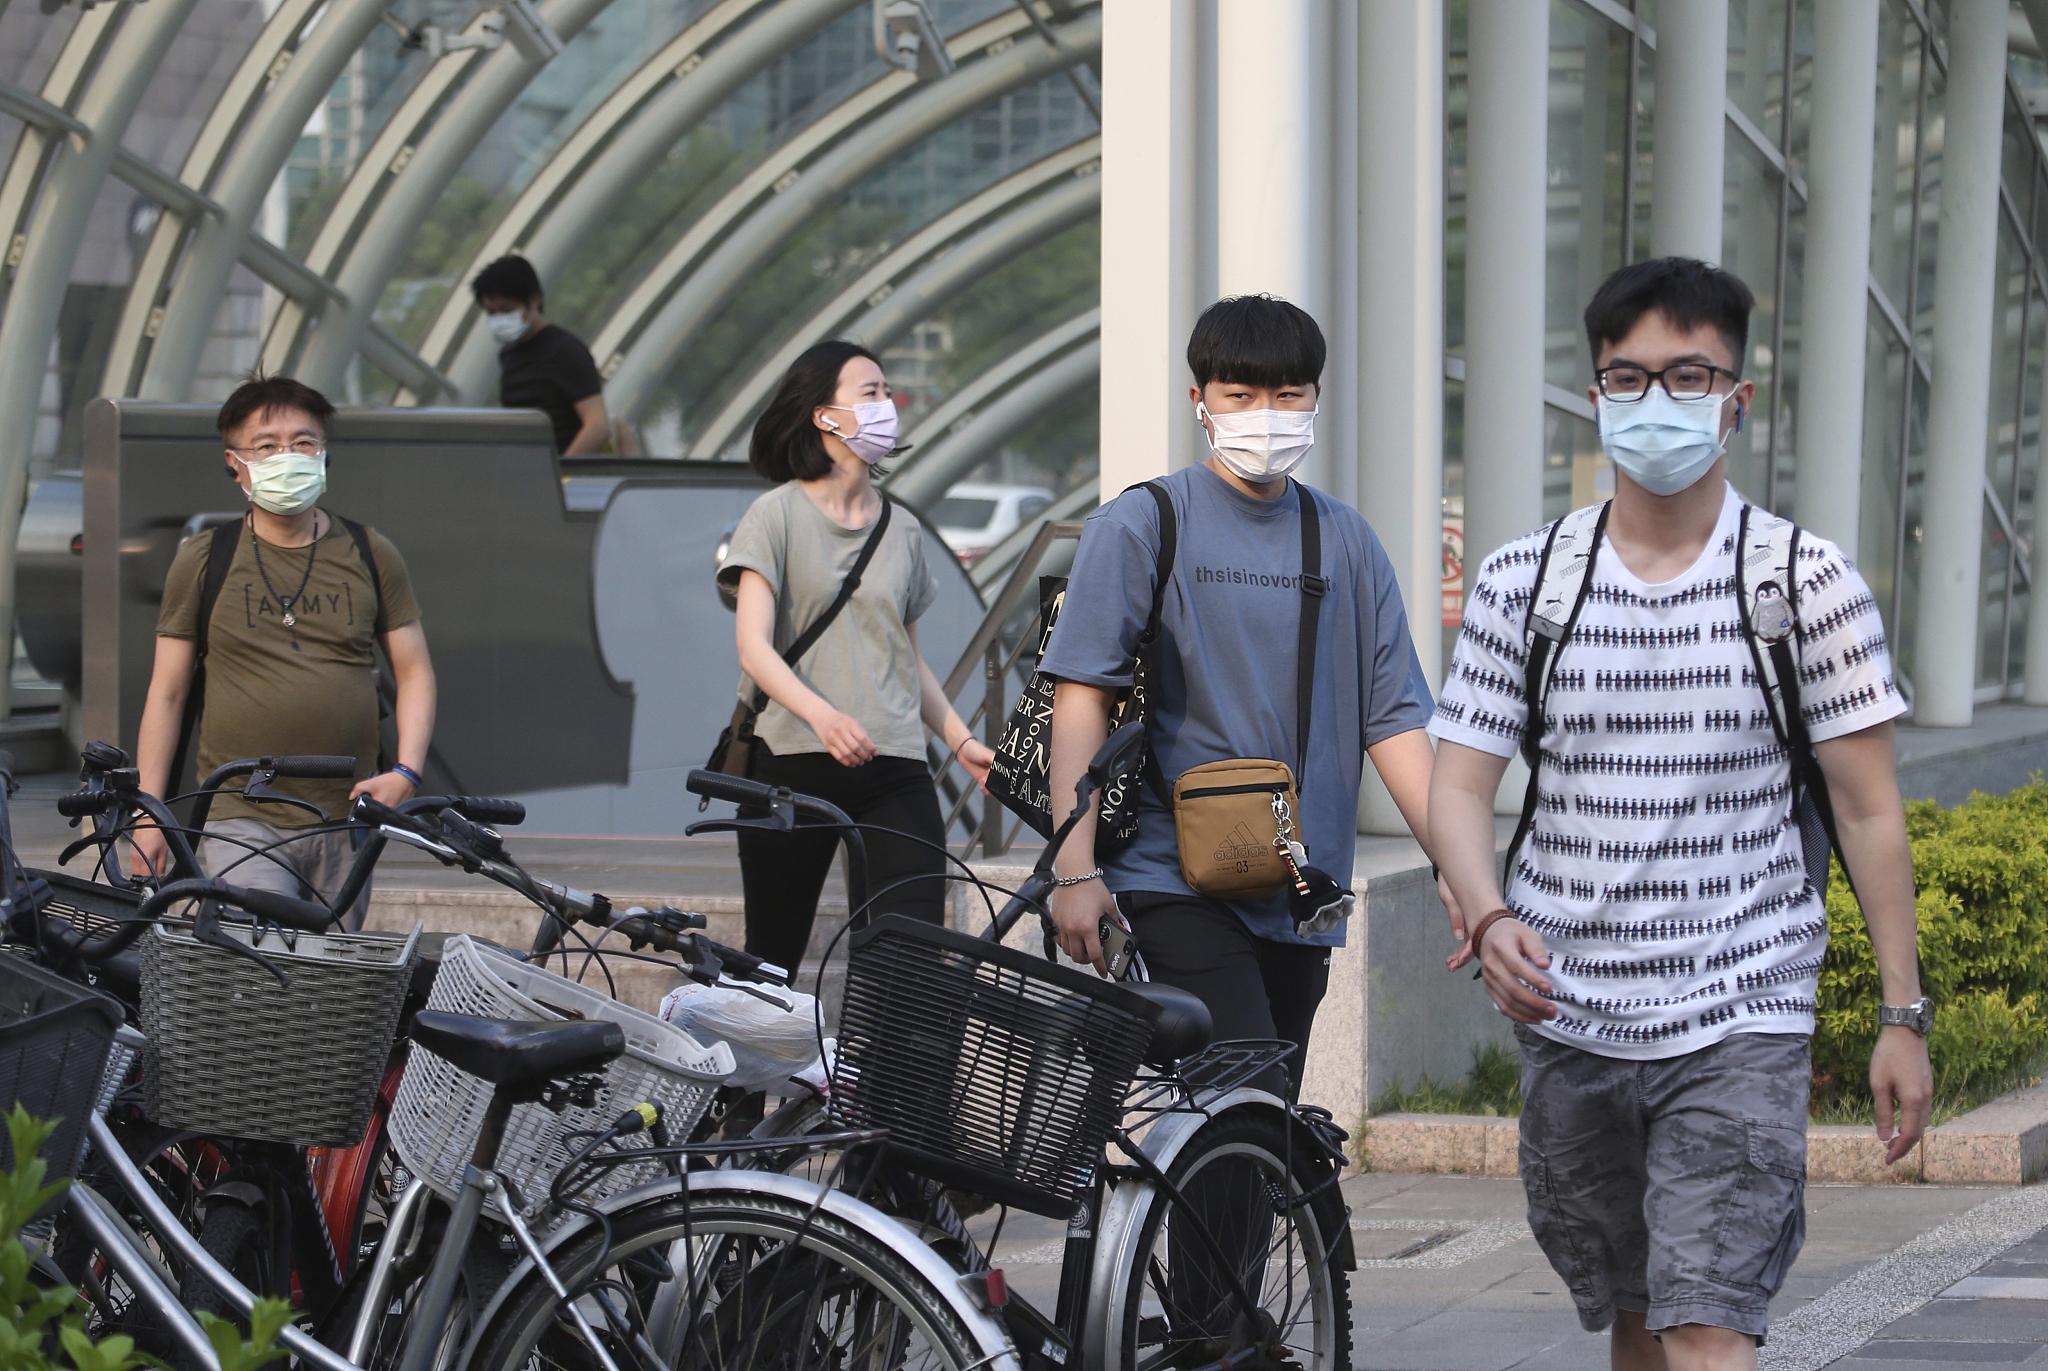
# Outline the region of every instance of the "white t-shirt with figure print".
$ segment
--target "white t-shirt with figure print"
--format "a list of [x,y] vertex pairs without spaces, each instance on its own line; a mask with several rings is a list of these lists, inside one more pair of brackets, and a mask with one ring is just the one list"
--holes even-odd
[[[1790,759],[1775,736],[1737,611],[1734,557],[1741,498],[1730,485],[1713,535],[1693,567],[1668,583],[1645,585],[1604,543],[1596,556],[1579,620],[1558,651],[1545,702],[1537,814],[1507,883],[1507,906],[1545,937],[1558,1016],[1535,1029],[1556,1040],[1609,1056],[1650,1060],[1690,1053],[1738,1032],[1811,1033],[1826,932],[1821,873],[1808,873],[1790,809]],[[1802,708],[1815,743],[1873,726],[1904,713],[1874,596],[1836,546],[1802,530],[1797,567]],[[1526,723],[1524,628],[1547,530],[1538,530],[1496,551],[1479,569],[1430,731],[1435,737],[1502,757],[1518,752]]]

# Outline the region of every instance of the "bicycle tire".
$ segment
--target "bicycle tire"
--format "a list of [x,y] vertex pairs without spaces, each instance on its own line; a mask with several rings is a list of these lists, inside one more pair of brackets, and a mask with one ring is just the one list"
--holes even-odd
[[[1236,1350],[1224,1324],[1220,1282],[1200,1277],[1200,1258],[1178,1291],[1174,1287],[1172,1252],[1161,1247],[1174,1241],[1168,1220],[1176,1208],[1162,1192],[1145,1211],[1121,1303],[1122,1318],[1108,1330],[1111,1345],[1103,1349],[1101,1365],[1125,1369],[1204,1364]],[[1273,1192],[1299,1197],[1327,1178],[1296,1142],[1292,1147],[1279,1114],[1239,1110],[1225,1113],[1203,1126],[1167,1167],[1167,1177],[1195,1206],[1208,1197],[1261,1199],[1270,1214]],[[1340,1235],[1326,1232],[1316,1213],[1327,1206],[1304,1203],[1273,1217],[1291,1216],[1287,1253],[1288,1306],[1272,1321],[1297,1360],[1271,1362],[1310,1371],[1351,1371],[1352,1322],[1349,1283],[1329,1258]],[[1310,1314],[1303,1347],[1298,1322],[1285,1318],[1295,1302],[1293,1234],[1300,1234],[1301,1307]],[[1273,1257],[1283,1246],[1265,1241],[1264,1271],[1254,1292],[1266,1310]],[[1256,1170],[1218,1171],[1229,1159],[1240,1159]]]
[[[270,1228],[263,1213],[236,1202],[215,1202],[207,1207],[196,1234],[197,1244],[246,1286],[259,1293],[274,1291],[277,1283],[271,1279]],[[197,1270],[187,1271],[179,1290],[180,1301],[193,1313],[209,1312],[239,1326],[245,1322],[239,1310]],[[189,1353],[181,1351],[169,1360],[175,1371],[201,1371],[201,1364]]]
[[[986,1365],[1006,1349],[981,1347],[939,1289],[879,1235],[836,1215],[783,1196],[734,1190],[707,1196],[663,1196],[613,1216],[605,1277],[618,1279],[646,1309],[654,1283],[675,1278],[666,1256],[686,1237],[701,1307],[651,1337],[656,1351],[674,1371],[797,1371],[810,1366],[881,1365],[913,1371],[961,1371]],[[562,1316],[560,1303],[538,1272],[529,1270],[498,1308],[468,1364],[471,1371],[535,1371],[591,1365],[587,1350]],[[593,1231],[578,1236],[549,1259],[571,1289],[583,1290],[598,1260],[603,1236]],[[886,1360],[873,1363],[848,1357],[835,1337],[819,1340],[824,1333],[856,1332],[864,1350],[886,1350]],[[849,1300],[853,1320],[821,1329],[816,1322],[834,1296]],[[595,1300],[586,1294],[577,1306],[596,1322]]]

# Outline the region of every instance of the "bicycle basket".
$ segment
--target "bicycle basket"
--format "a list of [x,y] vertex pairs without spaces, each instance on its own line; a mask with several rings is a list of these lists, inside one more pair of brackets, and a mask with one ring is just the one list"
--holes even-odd
[[263,965],[196,940],[187,924],[158,924],[144,940],[139,1017],[148,1040],[144,1077],[145,1110],[157,1124],[196,1132],[306,1146],[347,1146],[362,1137],[378,1092],[420,939],[417,925],[411,935],[288,932],[224,922],[220,930],[282,969],[290,979],[282,985]]
[[1155,1005],[1109,982],[997,944],[893,915],[879,918],[852,937],[831,1095],[834,1112],[849,1126],[887,1130],[889,1154],[918,1171],[1006,1204],[1058,1218],[1070,1214],[1101,1156],[1159,1014]]
[[[65,979],[16,956],[0,955],[0,1099],[19,1104],[32,1116],[57,1121],[57,1128],[44,1145],[47,1183],[75,1175],[87,1140],[86,1128],[101,1095],[111,1045],[123,1021],[123,1011],[116,1001]],[[11,1138],[0,1128],[0,1162],[14,1166]]]
[[[607,1129],[627,1109],[643,1101],[657,1104],[673,1137],[687,1138],[732,1069],[732,1052],[723,1042],[703,1045],[679,1029],[584,986],[461,936],[447,939],[428,1003],[429,1009],[519,1022],[555,1022],[571,1019],[609,1020],[623,1026],[627,1051],[604,1068],[604,1084],[591,1107],[571,1105],[557,1113],[539,1104],[523,1104],[511,1111],[495,1169],[518,1186],[527,1216],[546,1228],[563,1216],[544,1216],[550,1182],[567,1163],[575,1144],[572,1134]],[[447,1199],[457,1195],[493,1092],[491,1085],[414,1046],[390,1118],[391,1139],[405,1165]],[[607,1169],[578,1197],[585,1203],[661,1179],[666,1173],[658,1163],[644,1162]]]

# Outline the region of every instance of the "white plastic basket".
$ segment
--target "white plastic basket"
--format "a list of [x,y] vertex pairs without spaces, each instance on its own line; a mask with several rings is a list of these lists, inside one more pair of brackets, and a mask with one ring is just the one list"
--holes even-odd
[[[627,1108],[644,1101],[659,1105],[672,1137],[688,1137],[733,1067],[732,1051],[722,1042],[703,1046],[685,1032],[594,990],[484,946],[465,935],[446,940],[427,1007],[433,1010],[521,1022],[556,1022],[573,1019],[612,1021],[624,1028],[627,1051],[604,1068],[605,1083],[592,1107],[568,1106],[559,1114],[535,1103],[511,1111],[496,1168],[518,1186],[530,1219],[546,1207],[549,1184],[571,1157],[570,1134],[608,1128]],[[447,1199],[457,1195],[494,1087],[414,1044],[389,1120],[391,1138],[404,1164]],[[663,1168],[652,1162],[620,1166],[603,1173],[580,1197],[584,1203],[662,1179]]]

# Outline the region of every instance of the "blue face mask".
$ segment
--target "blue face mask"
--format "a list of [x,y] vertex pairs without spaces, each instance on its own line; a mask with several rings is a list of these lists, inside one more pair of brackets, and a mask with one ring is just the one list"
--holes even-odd
[[1621,404],[1602,399],[1597,408],[1600,439],[1604,450],[1620,471],[1649,493],[1661,496],[1676,495],[1700,481],[1726,448],[1720,437],[1721,412],[1728,396],[1683,402],[1672,399],[1660,385],[1653,385],[1642,399]]

